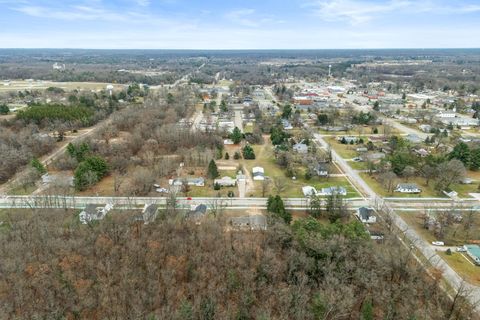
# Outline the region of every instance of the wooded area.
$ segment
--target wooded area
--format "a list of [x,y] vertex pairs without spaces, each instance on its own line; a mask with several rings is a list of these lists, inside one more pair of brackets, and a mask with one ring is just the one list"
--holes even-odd
[[80,225],[77,216],[70,212],[49,210],[24,212],[17,211],[4,214],[5,223],[0,232],[0,319],[47,319],[268,319],[472,319],[469,308],[463,299],[449,300],[439,287],[440,278],[429,278],[407,250],[396,240],[388,237],[382,245],[372,243],[359,222],[324,224],[312,218],[298,220],[290,227],[270,216],[268,231],[256,232],[226,231],[224,218],[209,217],[199,225],[172,211],[161,213],[161,218],[151,224],[136,223],[133,212],[115,212],[99,223]]

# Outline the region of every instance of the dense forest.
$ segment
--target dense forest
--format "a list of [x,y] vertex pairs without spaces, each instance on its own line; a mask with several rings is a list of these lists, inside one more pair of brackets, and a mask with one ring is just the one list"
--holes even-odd
[[227,231],[224,217],[207,217],[200,225],[186,219],[181,212],[172,209],[161,213],[156,221],[148,225],[135,222],[135,212],[115,212],[99,223],[81,225],[76,214],[60,210],[39,210],[3,213],[4,221],[0,231],[0,318],[6,319],[284,319],[474,319],[464,299],[449,300],[439,287],[439,278],[430,278],[398,241],[388,237],[382,245],[371,241],[358,222],[326,224],[311,218],[296,220],[291,227],[270,216],[268,231],[256,232]]

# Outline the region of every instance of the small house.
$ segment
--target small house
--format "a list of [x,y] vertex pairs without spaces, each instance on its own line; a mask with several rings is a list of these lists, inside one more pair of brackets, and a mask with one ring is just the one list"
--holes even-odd
[[220,179],[216,179],[214,180],[214,184],[217,184],[221,186],[222,187],[232,187],[236,185],[237,180],[230,177],[226,176]]
[[376,217],[374,214],[374,210],[371,208],[363,207],[359,207],[361,208],[358,208],[355,214],[358,219],[363,223],[368,223],[366,224],[372,223],[376,223]]
[[265,180],[265,176],[264,169],[261,167],[253,167],[252,170],[253,176],[253,180],[260,181],[261,181]]
[[337,195],[347,196],[347,192],[346,188],[338,186],[331,186],[333,187],[322,188],[318,195],[326,196]]
[[314,169],[315,174],[320,177],[328,177],[329,174],[327,166],[323,164],[318,164]]
[[292,147],[293,151],[301,154],[305,154],[308,153],[308,147],[303,141],[299,143],[297,143]]
[[79,219],[82,224],[86,224],[92,221],[97,220],[102,220],[111,209],[113,209],[113,205],[111,204],[107,204],[103,207],[100,206],[100,207],[94,204],[87,204],[85,208],[79,215]]
[[156,219],[158,210],[158,205],[153,203],[151,204],[145,204],[144,209],[143,207],[142,213],[138,220],[140,220],[144,222],[144,224],[148,224]]
[[315,196],[317,195],[317,191],[314,187],[310,186],[304,186],[303,188],[302,186],[302,191],[305,197],[310,197]]
[[395,192],[406,193],[411,193],[413,194],[422,192],[421,191],[421,189],[414,183],[400,183],[402,184],[398,184],[395,190]]

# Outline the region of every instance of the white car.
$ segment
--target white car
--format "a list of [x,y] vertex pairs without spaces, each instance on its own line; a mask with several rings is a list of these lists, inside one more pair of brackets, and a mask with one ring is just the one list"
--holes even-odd
[[467,250],[463,247],[457,247],[456,250],[458,252],[466,252]]
[[434,241],[433,240],[432,245],[439,246],[443,246],[446,244],[442,241]]

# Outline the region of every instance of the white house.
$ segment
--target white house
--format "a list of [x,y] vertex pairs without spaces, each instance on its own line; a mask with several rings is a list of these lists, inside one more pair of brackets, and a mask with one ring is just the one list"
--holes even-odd
[[214,184],[217,184],[223,187],[231,187],[236,185],[237,180],[227,176],[225,176],[220,179],[216,179],[214,180]]
[[253,180],[261,181],[265,180],[265,176],[264,169],[261,167],[253,167],[252,170],[253,176]]
[[113,209],[113,204],[107,204],[103,207],[98,207],[94,204],[88,204],[85,208],[79,215],[79,219],[82,224],[86,224],[89,222],[96,220],[102,220],[111,209]]
[[324,196],[339,195],[345,196],[347,195],[347,191],[346,188],[338,186],[331,186],[333,187],[324,188],[320,189],[322,190],[316,194],[319,195]]
[[362,207],[360,208],[358,208],[355,214],[358,219],[363,223],[376,223],[376,216],[374,215],[374,211],[372,208]]
[[174,186],[181,186],[185,183],[190,186],[192,186],[203,187],[205,184],[205,179],[202,177],[198,177],[200,178],[183,178],[169,179],[169,185]]
[[440,111],[436,116],[440,118],[455,118],[456,116],[456,112],[442,111]]
[[304,186],[303,188],[302,186],[302,191],[305,197],[317,196],[317,191],[314,187],[310,186]]
[[421,190],[416,184],[412,183],[400,183],[402,184],[398,184],[395,190],[395,192],[408,193],[420,193],[421,191]]

